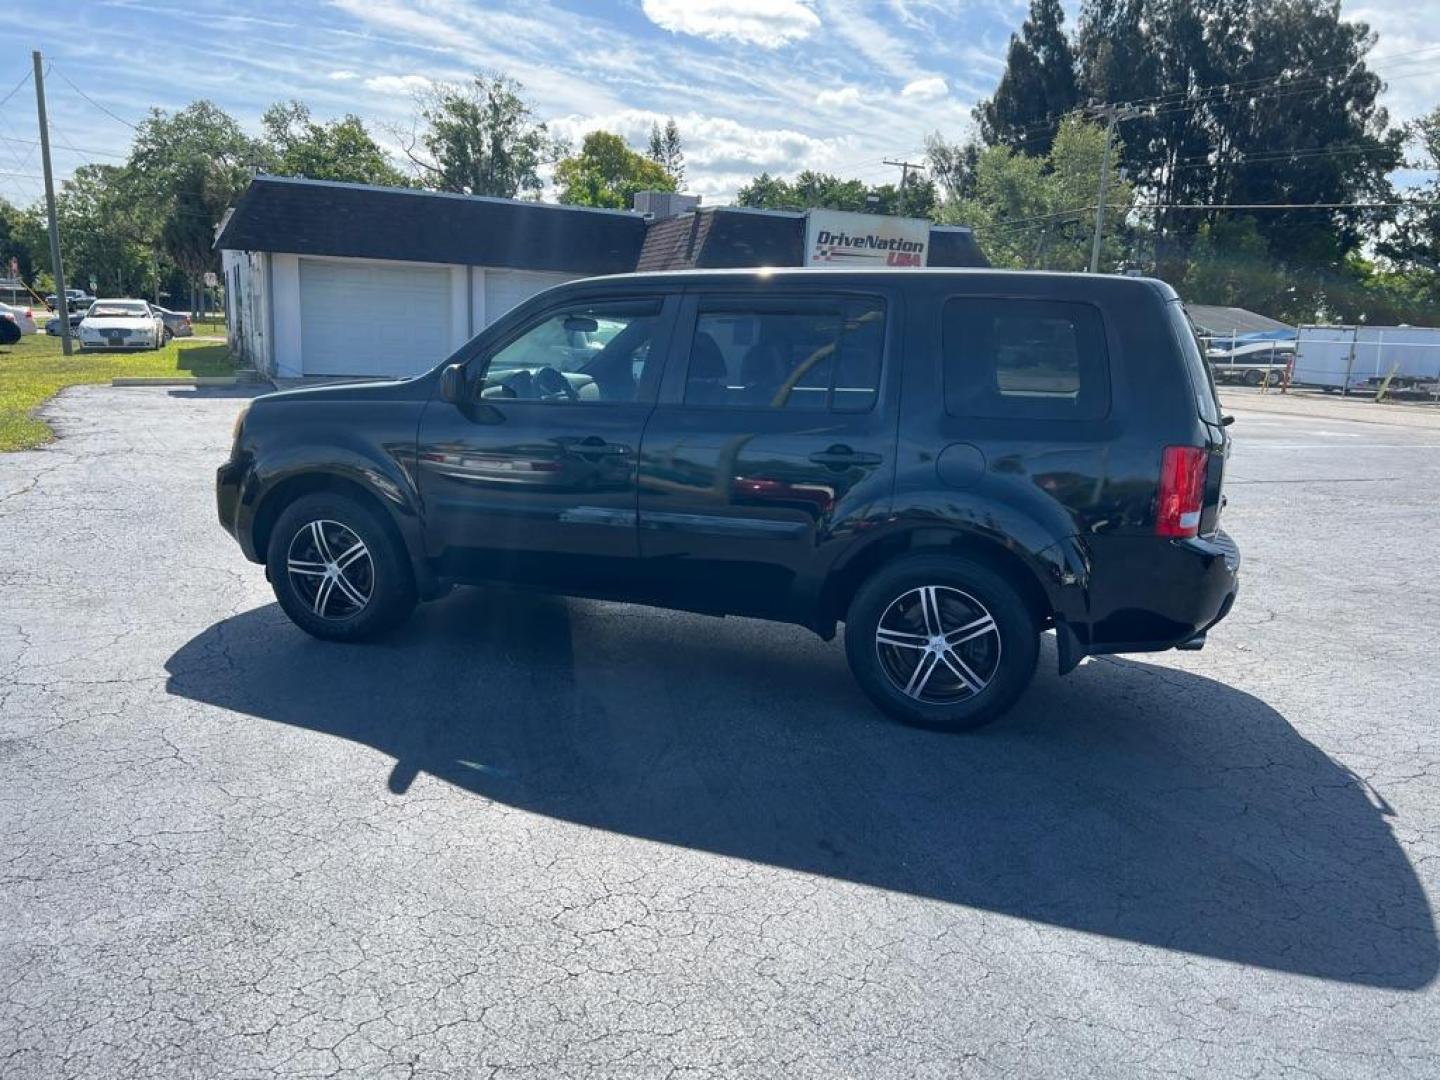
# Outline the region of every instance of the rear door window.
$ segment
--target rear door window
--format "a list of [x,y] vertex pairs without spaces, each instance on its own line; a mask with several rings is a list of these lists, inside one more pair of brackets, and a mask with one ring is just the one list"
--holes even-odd
[[871,409],[877,399],[884,337],[884,306],[878,301],[817,300],[765,301],[714,298],[701,301],[690,353],[684,396],[686,405],[798,411],[861,412]]
[[1108,415],[1110,404],[1109,357],[1100,310],[1089,304],[1043,300],[969,297],[949,299],[943,310],[942,343],[946,412],[960,417],[1095,420]]

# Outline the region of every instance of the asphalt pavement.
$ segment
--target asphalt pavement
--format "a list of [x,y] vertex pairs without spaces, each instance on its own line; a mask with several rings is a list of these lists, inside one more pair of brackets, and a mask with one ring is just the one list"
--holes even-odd
[[1245,553],[1240,600],[1203,652],[1092,660],[1060,680],[1048,641],[1035,685],[1008,719],[968,738],[909,731],[878,716],[850,681],[841,647],[796,628],[588,602],[459,589],[381,644],[348,647],[312,641],[284,620],[263,577],[217,526],[210,487],[244,391],[77,388],[47,408],[62,437],[42,450],[0,456],[0,1077],[353,1077],[1432,1077],[1440,1073],[1436,896],[1440,894],[1440,690],[1435,633],[1440,624],[1440,428],[1226,396],[1237,418],[1225,523]]

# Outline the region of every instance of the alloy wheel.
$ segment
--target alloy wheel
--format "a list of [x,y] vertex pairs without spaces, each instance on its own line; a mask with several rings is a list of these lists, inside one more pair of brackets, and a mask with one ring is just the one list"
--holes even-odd
[[976,696],[990,684],[1000,667],[1001,637],[993,615],[973,596],[950,586],[928,585],[908,590],[892,601],[881,616],[874,636],[880,666],[896,690],[925,704],[950,705]]
[[287,569],[294,592],[319,617],[336,620],[347,619],[356,615],[369,604],[374,587],[374,564],[369,550],[357,534],[345,524],[331,520],[314,520],[301,527],[292,538],[287,555]]

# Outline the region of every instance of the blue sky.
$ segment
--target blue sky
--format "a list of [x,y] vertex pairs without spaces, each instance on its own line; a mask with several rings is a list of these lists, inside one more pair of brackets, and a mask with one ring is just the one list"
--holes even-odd
[[[391,127],[410,123],[413,90],[429,82],[461,80],[477,69],[502,70],[522,81],[539,114],[573,139],[596,127],[618,131],[640,146],[653,119],[675,115],[685,138],[690,188],[711,202],[727,200],[741,183],[762,170],[787,174],[809,167],[878,182],[898,178],[884,158],[919,158],[927,132],[961,137],[969,130],[971,106],[999,80],[1007,38],[1025,17],[1026,0],[341,0],[319,3],[272,0],[62,0],[57,10],[0,0],[0,22],[11,49],[0,50],[0,98],[29,70],[29,49],[39,47],[56,67],[48,82],[57,171],[62,177],[82,162],[122,159],[131,130],[152,105],[172,111],[199,97],[212,98],[253,131],[265,106],[279,99],[299,98],[322,119],[354,111],[390,147],[397,145]],[[1438,53],[1407,59],[1403,54],[1440,43],[1440,29],[1415,0],[1369,0],[1344,6],[1346,16],[1366,19],[1380,35],[1377,68],[1393,81],[1385,103],[1404,118],[1440,101]],[[28,86],[0,110],[0,196],[30,203],[41,191],[32,95]],[[113,119],[83,100],[64,77],[121,119]]]

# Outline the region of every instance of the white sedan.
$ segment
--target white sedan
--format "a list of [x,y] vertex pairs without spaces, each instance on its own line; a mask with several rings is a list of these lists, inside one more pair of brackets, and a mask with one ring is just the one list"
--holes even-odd
[[146,301],[130,299],[100,299],[91,305],[78,327],[79,342],[82,349],[158,349],[164,345],[164,321]]
[[5,318],[15,323],[19,328],[22,335],[37,333],[37,324],[33,316],[33,309],[26,307],[21,307],[0,302],[0,318]]

